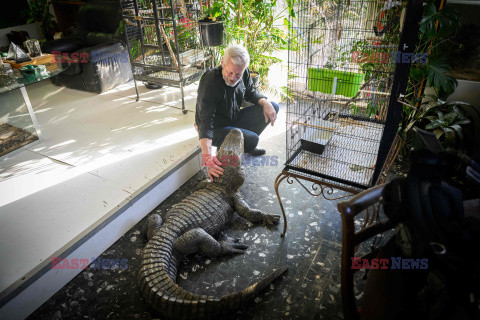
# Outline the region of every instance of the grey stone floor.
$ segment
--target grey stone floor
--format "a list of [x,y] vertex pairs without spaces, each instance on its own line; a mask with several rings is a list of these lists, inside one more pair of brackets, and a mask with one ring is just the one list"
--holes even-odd
[[[206,259],[198,255],[187,258],[181,265],[178,276],[178,282],[184,289],[197,293],[219,296],[244,288],[258,280],[273,268],[285,265],[290,266],[287,274],[273,283],[268,290],[228,319],[343,319],[340,289],[341,219],[336,207],[337,201],[328,201],[320,197],[312,197],[297,183],[289,184],[285,182],[279,187],[288,218],[288,231],[284,238],[280,237],[283,221],[277,226],[269,229],[251,224],[238,216],[225,232],[229,235],[242,238],[249,247],[246,254],[215,259]],[[146,217],[101,255],[101,259],[128,259],[128,267],[124,269],[100,270],[88,268],[82,272],[30,316],[28,320],[41,319],[159,319],[154,310],[146,305],[136,285],[136,277],[139,267],[142,250],[147,242],[144,227]],[[240,190],[246,201],[252,206],[267,212],[281,214],[281,210],[275,195],[274,180],[283,168],[285,157],[285,133],[281,131],[262,140],[260,145],[267,149],[267,155],[271,157],[268,165],[246,166],[247,180]],[[171,206],[189,194],[204,174],[198,173],[152,212],[165,214]],[[356,297],[361,298],[362,279],[357,286]],[[333,195],[342,195],[341,191]]]

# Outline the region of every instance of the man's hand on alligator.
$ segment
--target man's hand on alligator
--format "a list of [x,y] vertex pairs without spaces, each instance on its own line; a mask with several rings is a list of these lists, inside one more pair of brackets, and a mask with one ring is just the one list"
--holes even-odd
[[209,154],[203,154],[202,157],[202,164],[206,167],[208,175],[211,181],[214,181],[214,177],[217,178],[221,175],[223,175],[223,168],[221,168],[222,164],[218,158]]

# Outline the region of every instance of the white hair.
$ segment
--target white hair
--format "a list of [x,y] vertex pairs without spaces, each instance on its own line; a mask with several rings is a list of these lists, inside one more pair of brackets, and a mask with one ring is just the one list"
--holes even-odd
[[250,58],[249,54],[246,48],[240,45],[233,45],[231,46],[230,46],[225,50],[223,58],[225,59],[225,63],[228,59],[229,60],[235,65],[240,66],[240,65],[245,67],[246,68],[249,66]]

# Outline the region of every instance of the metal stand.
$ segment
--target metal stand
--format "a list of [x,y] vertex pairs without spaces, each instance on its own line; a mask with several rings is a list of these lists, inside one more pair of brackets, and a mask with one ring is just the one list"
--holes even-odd
[[[275,190],[282,212],[284,223],[284,227],[281,236],[285,236],[287,228],[287,220],[285,212],[279,192],[279,187],[282,181],[286,179],[289,184],[293,184],[294,180],[298,182],[308,193],[315,197],[322,195],[326,200],[336,200],[344,198],[349,197],[357,193],[361,192],[361,190],[330,183],[323,180],[309,177],[292,172],[285,168],[276,178],[274,186]],[[334,198],[328,197],[334,193],[334,188],[351,193],[351,194],[346,195]],[[311,190],[307,187],[305,185],[301,180],[312,183]]]
[[207,68],[206,61],[211,60],[200,40],[197,21],[200,16],[199,8],[204,3],[191,0],[173,0],[168,3],[157,0],[124,0],[122,4],[122,13],[137,97],[136,101],[140,100],[136,82],[138,80],[151,84],[178,87],[181,93],[182,107],[182,112],[186,114],[184,94],[184,87],[198,80]]
[[[296,172],[286,167],[277,177],[274,184],[275,191],[281,208],[284,221],[284,227],[281,236],[285,236],[287,228],[287,219],[281,198],[279,192],[279,187],[282,181],[286,179],[287,183],[291,184],[296,181],[310,194],[315,197],[322,195],[326,200],[337,200],[353,196],[365,190],[357,188],[343,184],[336,183],[330,180],[327,180],[323,178]],[[390,169],[402,146],[402,139],[397,135],[395,138],[387,156],[387,159],[382,169],[379,177],[374,184],[376,186],[384,183],[388,172]],[[367,208],[365,220],[362,226],[362,229],[371,225],[374,221],[377,214],[377,210],[375,206],[372,206],[372,215]],[[334,189],[341,190],[350,193],[339,197],[329,197],[334,193]],[[305,182],[312,183],[311,190],[303,183]]]

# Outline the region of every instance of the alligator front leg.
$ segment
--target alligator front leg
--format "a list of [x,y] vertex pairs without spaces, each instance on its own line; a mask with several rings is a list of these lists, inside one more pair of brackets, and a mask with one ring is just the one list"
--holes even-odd
[[244,201],[238,192],[233,196],[233,203],[235,211],[242,217],[253,223],[261,222],[265,225],[273,225],[278,224],[280,217],[279,215],[275,215],[261,212],[260,210],[255,209],[251,209],[248,204]]
[[245,252],[248,247],[236,239],[224,236],[218,241],[214,239],[211,235],[201,228],[196,228],[188,231],[176,240],[173,247],[177,252],[183,255],[186,255],[199,252],[208,257],[218,257],[224,255],[238,253],[240,254]]

